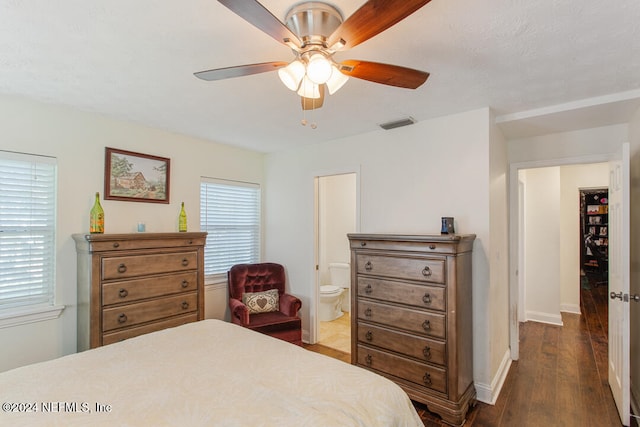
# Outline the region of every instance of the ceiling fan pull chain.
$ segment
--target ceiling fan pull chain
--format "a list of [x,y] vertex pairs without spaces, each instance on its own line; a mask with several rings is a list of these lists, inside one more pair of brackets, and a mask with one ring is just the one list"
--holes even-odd
[[316,129],[317,128],[317,124],[316,124],[314,119],[315,113],[315,106],[316,100],[315,98],[312,100],[313,108],[311,112],[311,119],[312,121],[310,126],[312,129]]
[[307,124],[306,115],[306,111],[303,107],[303,117],[301,121],[301,125],[304,126],[308,125]]

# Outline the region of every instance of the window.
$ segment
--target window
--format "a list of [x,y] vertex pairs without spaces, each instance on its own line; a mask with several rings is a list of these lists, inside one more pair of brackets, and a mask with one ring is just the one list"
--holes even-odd
[[0,309],[38,305],[53,305],[54,295],[55,267],[56,160],[52,158],[0,151]]
[[260,256],[260,187],[256,184],[202,178],[201,183],[200,230],[208,232],[205,249],[205,276],[209,279],[216,275],[225,274],[234,264],[259,262]]

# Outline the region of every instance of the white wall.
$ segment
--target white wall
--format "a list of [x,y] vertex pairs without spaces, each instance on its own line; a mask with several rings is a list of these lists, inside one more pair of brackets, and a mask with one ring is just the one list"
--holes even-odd
[[[477,235],[473,257],[474,378],[481,383],[491,384],[493,374],[490,361],[494,352],[504,354],[506,348],[495,348],[495,343],[507,342],[505,337],[496,337],[496,331],[491,329],[489,304],[489,198],[489,133],[490,113],[487,108],[476,111],[434,119],[390,131],[377,131],[362,135],[267,155],[265,167],[266,193],[266,258],[286,265],[291,291],[303,300],[302,316],[304,333],[308,336],[314,303],[314,203],[313,178],[326,170],[360,171],[360,231],[370,233],[439,234],[442,216],[455,216],[455,228],[458,233],[473,233]],[[282,210],[279,206],[297,206]]]
[[490,249],[490,293],[485,297],[489,305],[488,309],[492,339],[484,351],[491,355],[489,366],[492,384],[475,383],[478,397],[481,401],[493,403],[497,398],[511,362],[509,347],[510,326],[509,317],[510,297],[509,293],[508,248],[508,177],[507,142],[499,128],[494,124],[494,118],[492,114],[490,129]]
[[596,164],[569,165],[560,167],[560,299],[561,311],[580,313],[580,253],[582,246],[580,228],[580,200],[579,189],[584,188],[606,188],[609,184],[609,168],[608,163],[594,163]]
[[557,324],[562,324],[560,313],[560,173],[559,167],[549,167],[530,169],[520,172],[520,177],[525,186],[525,225],[526,247],[524,260],[525,264],[525,319]]
[[59,319],[1,329],[0,371],[24,364],[45,360],[76,351],[76,253],[71,234],[88,232],[88,215],[96,191],[103,192],[105,146],[171,158],[170,204],[162,204],[104,201],[106,233],[133,232],[137,221],[144,221],[148,232],[163,232],[176,231],[180,200],[185,202],[190,230],[199,230],[199,176],[206,176],[262,183],[263,177],[263,154],[204,141],[62,107],[38,103],[15,97],[1,96],[0,101],[0,116],[2,120],[0,149],[57,157],[58,164],[58,185],[56,303],[67,306]]
[[331,283],[330,273],[328,267],[329,263],[337,262],[350,263],[350,251],[347,233],[356,232],[356,174],[340,174],[323,177],[319,179],[319,223],[320,253],[319,268],[321,285]]
[[602,155],[607,155],[615,152],[620,145],[628,140],[628,125],[622,124],[586,129],[569,132],[551,134],[535,137],[509,140],[508,145],[509,164],[525,162],[545,161]]

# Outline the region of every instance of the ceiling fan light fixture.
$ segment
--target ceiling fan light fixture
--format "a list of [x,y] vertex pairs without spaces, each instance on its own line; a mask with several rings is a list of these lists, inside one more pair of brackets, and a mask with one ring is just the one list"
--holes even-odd
[[297,94],[305,98],[311,98],[316,99],[321,97],[319,86],[312,81],[307,75],[302,80],[300,87],[297,92]]
[[310,55],[307,66],[307,75],[311,81],[317,84],[323,84],[327,82],[331,77],[332,73],[332,64],[323,54],[319,53],[315,53]]
[[336,92],[348,81],[349,77],[339,71],[338,67],[334,64],[332,67],[332,72],[331,77],[327,80],[326,85],[330,94],[332,95]]
[[295,92],[299,87],[302,80],[305,75],[305,66],[300,60],[296,59],[290,63],[285,67],[279,69],[278,74],[281,80],[286,87]]

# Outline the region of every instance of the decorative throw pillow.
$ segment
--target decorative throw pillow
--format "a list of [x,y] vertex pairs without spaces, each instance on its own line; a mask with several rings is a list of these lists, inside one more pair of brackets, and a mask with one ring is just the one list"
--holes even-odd
[[261,313],[279,311],[279,297],[277,288],[271,290],[254,293],[244,293],[243,296],[242,301],[248,308],[250,313]]

